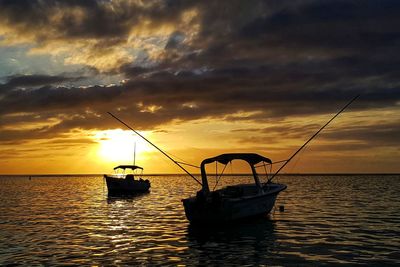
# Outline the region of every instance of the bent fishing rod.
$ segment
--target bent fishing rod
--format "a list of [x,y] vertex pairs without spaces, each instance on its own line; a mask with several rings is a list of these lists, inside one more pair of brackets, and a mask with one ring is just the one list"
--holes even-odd
[[286,161],[278,170],[272,177],[267,180],[267,183],[270,183],[275,176],[295,157],[309,142],[313,139],[329,124],[341,113],[357,99],[360,95],[357,95],[349,102],[337,113],[324,125],[312,136],[288,159]]
[[[197,179],[183,167],[179,164],[183,162],[180,162],[176,161],[165,152],[158,147],[157,146],[142,135],[131,127],[126,123],[114,115],[110,112],[107,112],[108,114],[132,131],[143,139],[159,151],[169,159],[173,162],[191,177],[199,184],[202,186],[202,183]],[[188,165],[190,165],[189,163]]]

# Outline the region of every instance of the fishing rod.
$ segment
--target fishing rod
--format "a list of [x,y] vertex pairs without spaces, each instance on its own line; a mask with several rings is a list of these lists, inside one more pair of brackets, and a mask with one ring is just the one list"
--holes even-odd
[[264,165],[266,166],[273,165],[281,163],[288,161],[289,160],[279,160],[281,161],[277,161],[270,163],[264,164],[262,165],[254,166],[256,169],[264,166]]
[[357,95],[349,102],[334,116],[323,126],[312,136],[287,160],[286,161],[271,178],[268,179],[267,183],[270,183],[275,176],[294,158],[305,146],[321,132],[327,125],[331,122],[341,113],[358,98],[361,95]]
[[197,179],[183,167],[180,165],[178,161],[176,161],[166,153],[154,144],[139,133],[131,127],[126,123],[114,115],[110,112],[106,112],[122,124],[126,126],[127,128],[131,130],[143,139],[154,147],[169,159],[175,163],[178,166],[191,177],[199,184],[202,186],[202,183]]

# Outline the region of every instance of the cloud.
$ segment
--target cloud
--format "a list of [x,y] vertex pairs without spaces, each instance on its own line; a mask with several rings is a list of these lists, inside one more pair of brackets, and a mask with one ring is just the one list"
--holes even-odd
[[349,127],[346,129],[341,129],[340,131],[330,132],[325,134],[323,138],[330,140],[352,140],[358,142],[366,149],[372,147],[370,146],[376,147],[381,146],[390,147],[399,146],[399,141],[400,131],[399,120],[389,123],[385,123],[368,126],[363,126]]
[[[232,121],[275,122],[295,117],[299,118],[334,113],[348,100],[348,95],[352,96],[358,91],[339,91],[333,92],[329,90],[317,92],[309,91],[292,92],[288,89],[287,96],[280,91],[266,93],[257,85],[263,82],[256,79],[255,85],[250,81],[254,78],[252,72],[245,82],[247,84],[246,91],[241,90],[241,85],[210,73],[208,77],[185,74],[185,78],[167,73],[159,73],[148,78],[136,79],[119,85],[109,86],[97,86],[80,88],[54,87],[49,85],[34,89],[18,89],[7,92],[1,101],[0,112],[3,127],[15,127],[11,130],[1,129],[0,140],[5,141],[51,137],[66,133],[75,129],[92,130],[108,129],[121,126],[106,114],[110,111],[133,124],[136,129],[153,129],[175,121],[187,121],[205,118],[213,118]],[[396,108],[396,102],[399,98],[399,94],[395,89],[390,90],[382,88],[379,93],[365,94],[349,109],[359,111],[388,107]],[[279,141],[283,134],[285,138],[296,139],[309,135],[309,123],[303,121],[307,127],[296,125],[286,125],[283,121],[282,125],[266,128],[260,127],[260,131],[251,131],[257,138],[250,141],[256,142],[263,138]],[[29,129],[14,129],[20,125],[35,124],[39,125]],[[350,138],[355,134],[351,131],[345,131]],[[235,113],[244,115],[230,115]],[[265,131],[270,134],[264,136]],[[17,114],[11,116],[6,114]],[[364,130],[370,132],[369,128]],[[19,81],[14,77],[14,81]]]
[[[55,55],[67,54],[66,63],[70,64],[83,63],[89,66],[97,68],[101,71],[110,71],[113,67],[117,67],[135,59],[135,55],[142,50],[146,50],[150,56],[156,57],[161,53],[170,35],[178,27],[185,28],[185,17],[187,6],[183,1],[170,2],[154,1],[113,1],[95,0],[83,1],[42,1],[37,0],[29,1],[14,1],[2,0],[0,4],[0,33],[3,37],[1,43],[8,45],[27,43],[35,44],[29,53],[49,53]],[[186,1],[190,8],[190,1]]]
[[400,36],[396,30],[400,23],[397,17],[400,6],[396,1],[364,1],[360,3],[356,1],[245,1],[165,1],[40,1],[0,1],[0,23],[3,27],[4,42],[33,42],[37,46],[31,50],[43,53],[55,53],[68,52],[67,64],[75,63],[86,64],[104,71],[111,71],[131,62],[137,62],[139,53],[148,53],[148,61],[174,69],[185,68],[198,68],[206,66],[211,68],[246,67],[265,65],[303,64],[325,65],[339,59],[353,75],[361,65],[364,70],[368,65],[370,71],[382,72],[382,66],[392,65],[392,71],[398,60],[396,53]]
[[[396,113],[388,112],[384,119],[377,120],[375,115],[372,120],[368,116],[361,118],[354,114],[349,114],[350,118],[346,120],[346,118],[338,118],[336,124],[328,126],[313,142],[308,145],[314,152],[339,152],[339,151],[352,153],[358,151],[370,151],[374,149],[390,149],[395,148],[399,145],[400,121]],[[232,130],[238,133],[237,143],[256,144],[260,144],[265,143],[267,139],[271,145],[270,150],[276,150],[273,144],[280,143],[278,150],[286,150],[285,146],[289,147],[294,151],[302,145],[302,142],[306,142],[325,122],[308,124],[308,123],[299,124],[295,121],[283,121],[264,128],[245,128]]]
[[[361,94],[360,98],[350,109],[367,113],[371,110],[391,108],[398,111],[400,99],[398,66],[400,62],[399,49],[400,36],[397,31],[400,26],[399,12],[400,6],[397,1],[268,1],[100,1],[10,1],[0,0],[0,32],[3,36],[2,44],[33,43],[32,53],[64,54],[63,64],[80,64],[98,69],[96,73],[120,74],[124,79],[120,84],[77,86],[71,82],[84,78],[71,74],[62,73],[53,76],[38,74],[28,76],[23,73],[8,78],[0,87],[0,119],[2,123],[3,141],[10,141],[13,134],[17,138],[29,138],[34,130],[19,134],[3,129],[13,125],[17,119],[25,123],[45,122],[50,118],[58,122],[45,128],[36,128],[42,134],[58,134],[76,129],[106,129],[118,125],[105,115],[107,111],[112,111],[123,118],[128,118],[138,129],[154,129],[169,123],[211,118],[232,121],[254,121],[258,122],[281,121],[291,117],[302,117],[333,113],[353,96]],[[279,131],[285,130],[295,135],[298,129],[294,126]],[[13,123],[8,114],[33,114],[13,118]]]
[[7,77],[7,82],[1,85],[0,86],[0,92],[3,90],[11,90],[17,88],[29,88],[29,89],[46,85],[58,85],[62,84],[66,82],[72,82],[81,80],[86,78],[84,77],[74,77],[60,76],[38,75],[24,75],[20,76],[14,75],[16,76],[11,76]]

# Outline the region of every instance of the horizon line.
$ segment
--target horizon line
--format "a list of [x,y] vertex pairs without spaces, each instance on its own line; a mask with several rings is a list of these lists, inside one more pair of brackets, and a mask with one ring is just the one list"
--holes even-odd
[[[368,173],[346,172],[341,173],[281,173],[276,176],[301,176],[308,175],[312,176],[323,175],[335,175],[339,176],[348,175],[400,175],[400,173],[389,173],[391,172],[385,173],[374,172]],[[0,176],[30,176],[32,177],[49,176],[103,176],[103,173],[72,173],[68,174],[64,173],[48,173],[46,174],[0,174]],[[148,174],[142,174],[139,176],[185,176],[188,174],[178,173],[152,173]],[[231,174],[222,174],[222,176],[252,176],[252,173],[233,173]],[[197,175],[201,176],[201,173],[193,173],[193,175]],[[209,175],[213,175],[211,172]]]

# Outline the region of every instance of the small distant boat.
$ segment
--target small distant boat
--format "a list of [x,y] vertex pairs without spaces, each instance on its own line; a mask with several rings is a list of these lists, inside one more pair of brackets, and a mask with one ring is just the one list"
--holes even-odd
[[[114,168],[115,174],[111,175],[104,175],[106,182],[108,190],[108,195],[135,195],[133,194],[148,192],[150,187],[150,183],[148,179],[144,180],[140,177],[139,178],[135,177],[134,171],[138,169],[144,171],[142,167],[134,165],[120,165]],[[127,173],[127,170],[129,171],[132,173]]]
[[[192,223],[220,223],[268,214],[274,206],[277,195],[288,187],[283,184],[279,184],[270,182],[265,184],[261,183],[257,173],[255,165],[261,163],[273,164],[270,159],[254,153],[229,153],[203,160],[200,166],[202,181],[202,189],[198,191],[196,196],[190,197],[182,200],[187,218]],[[226,165],[234,160],[242,160],[248,163],[253,174],[254,184],[240,184],[226,187],[210,192],[205,165],[216,162]]]

